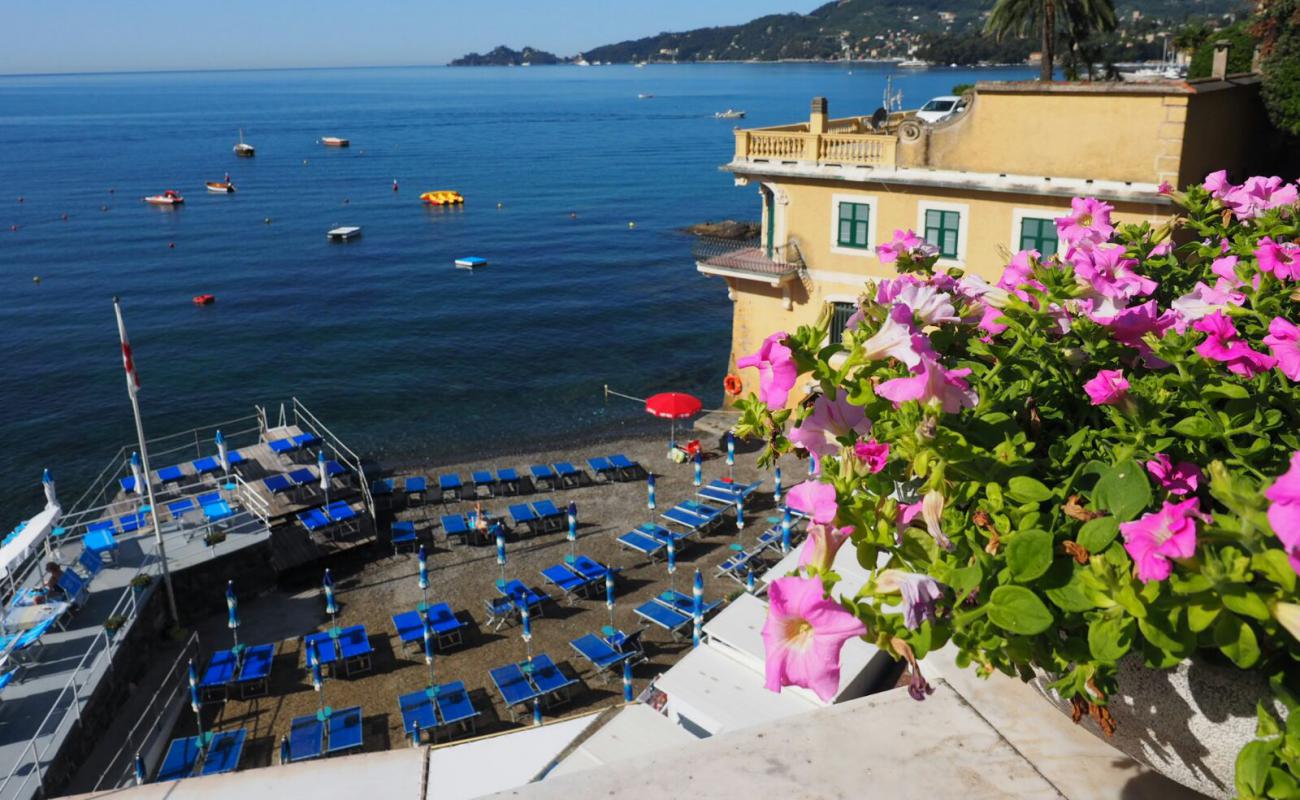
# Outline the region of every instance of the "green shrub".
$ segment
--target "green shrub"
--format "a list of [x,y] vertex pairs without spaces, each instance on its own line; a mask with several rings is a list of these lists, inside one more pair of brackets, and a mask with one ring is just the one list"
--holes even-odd
[[1229,44],[1228,63],[1228,74],[1234,74],[1250,72],[1257,42],[1247,23],[1239,23],[1233,26],[1209,35],[1194,51],[1189,67],[1188,79],[1208,78],[1212,71],[1214,50],[1217,42],[1226,40]]

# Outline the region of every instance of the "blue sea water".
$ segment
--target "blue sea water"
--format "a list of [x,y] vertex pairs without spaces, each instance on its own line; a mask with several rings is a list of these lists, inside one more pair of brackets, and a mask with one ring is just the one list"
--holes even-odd
[[[715,110],[746,109],[745,127],[784,124],[806,118],[810,97],[828,95],[833,117],[869,113],[879,106],[888,67],[858,65],[767,64],[628,67],[430,68],[0,77],[0,355],[0,526],[36,510],[41,467],[53,468],[66,492],[78,494],[117,447],[135,440],[110,299],[121,296],[142,382],[141,399],[150,436],[234,417],[297,395],[357,449],[386,461],[434,460],[652,424],[634,402],[603,400],[603,385],[636,395],[671,389],[697,393],[709,408],[720,402],[732,311],[722,284],[696,274],[681,227],[702,220],[757,218],[758,199],[717,170],[732,155],[732,122],[713,119]],[[894,79],[911,107],[964,81],[1030,77],[1028,69],[899,72]],[[426,209],[418,194],[449,187],[466,195],[464,208]],[[186,196],[183,209],[155,209],[140,199],[172,187]],[[330,245],[324,231],[340,224],[363,226],[361,240]],[[208,195],[203,185],[228,173],[239,190],[234,195]],[[231,150],[240,128],[258,151],[255,159],[235,159]],[[455,257],[483,255],[491,266],[474,273],[452,268]],[[316,140],[331,135],[350,138],[349,149],[324,148]],[[218,296],[215,306],[195,307],[190,298],[204,292]]]

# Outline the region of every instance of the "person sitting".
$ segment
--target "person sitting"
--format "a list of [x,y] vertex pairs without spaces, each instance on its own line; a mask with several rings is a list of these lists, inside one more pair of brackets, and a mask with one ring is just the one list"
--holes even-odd
[[33,603],[45,602],[55,595],[64,595],[63,589],[58,585],[63,573],[63,568],[55,562],[47,562],[45,568],[47,575],[42,584],[31,592],[30,598]]

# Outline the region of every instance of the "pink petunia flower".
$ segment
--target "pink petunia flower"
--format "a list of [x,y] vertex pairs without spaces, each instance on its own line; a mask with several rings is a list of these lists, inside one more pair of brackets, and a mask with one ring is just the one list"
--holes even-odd
[[905,287],[894,299],[895,304],[908,308],[923,325],[937,325],[943,323],[959,322],[959,318],[951,301],[951,295],[939,291],[934,285],[913,285]]
[[907,255],[913,259],[925,259],[937,255],[938,251],[935,247],[909,229],[905,231],[901,230],[895,230],[893,238],[890,242],[880,245],[876,248],[878,256],[882,263],[895,263],[902,255]]
[[1165,491],[1172,495],[1182,496],[1195,493],[1203,474],[1198,466],[1189,462],[1172,463],[1170,457],[1164,453],[1157,453],[1153,460],[1145,462],[1145,468]]
[[791,488],[787,496],[790,507],[811,516],[814,523],[827,524],[833,521],[838,511],[835,489],[832,485],[818,481],[805,481]]
[[937,620],[936,606],[937,601],[943,598],[942,584],[927,575],[909,572],[896,569],[886,569],[880,573],[877,582],[877,591],[883,594],[892,594],[896,592],[902,594],[904,620],[905,626],[911,630],[916,630],[927,620]]
[[1300,381],[1300,327],[1281,317],[1275,317],[1270,323],[1268,336],[1262,338],[1262,343],[1268,346],[1281,372],[1293,381]]
[[883,470],[887,464],[890,452],[890,444],[878,442],[874,440],[864,442],[857,442],[854,446],[854,455],[865,464],[870,474],[876,474]]
[[979,397],[964,378],[971,373],[970,369],[947,370],[930,356],[922,358],[919,365],[913,368],[914,376],[893,379],[880,384],[876,389],[876,395],[893,401],[897,407],[904,402],[914,400],[924,404],[937,403],[945,413],[956,413],[963,408],[973,408],[979,403]]
[[878,282],[875,297],[876,304],[882,306],[892,306],[900,293],[910,287],[921,285],[926,282],[919,277],[911,274],[903,274],[891,279],[883,279]]
[[1108,241],[1115,231],[1111,221],[1111,212],[1115,209],[1111,205],[1093,198],[1073,198],[1072,203],[1072,211],[1070,215],[1055,220],[1060,238],[1071,247],[1088,248]]
[[1144,582],[1161,581],[1168,578],[1172,570],[1171,559],[1187,559],[1194,554],[1197,542],[1197,519],[1207,519],[1199,510],[1197,498],[1193,498],[1174,504],[1166,501],[1158,511],[1146,514],[1138,520],[1119,525],[1126,550],[1135,562],[1138,579]]
[[790,441],[816,455],[822,457],[836,453],[840,446],[838,439],[854,434],[865,435],[870,432],[872,424],[862,407],[853,404],[837,392],[836,397],[830,398],[823,394],[817,397],[811,414],[789,433]]
[[1208,175],[1203,184],[1203,188],[1217,198],[1221,199],[1226,196],[1229,192],[1236,188],[1230,181],[1226,170],[1219,170]]
[[1264,492],[1264,496],[1271,501],[1267,516],[1273,531],[1282,544],[1293,569],[1300,575],[1300,452],[1296,452],[1291,457],[1288,471],[1281,476]]
[[839,654],[847,640],[866,634],[864,623],[835,602],[825,597],[821,580],[814,578],[786,577],[772,582],[768,588],[769,611],[762,633],[765,652],[765,687],[778,693],[783,686],[793,685],[811,689],[825,702],[833,701],[838,691],[840,679]]
[[1149,349],[1142,339],[1147,333],[1153,333],[1160,339],[1167,330],[1175,324],[1175,316],[1168,312],[1158,313],[1156,301],[1150,300],[1145,303],[1122,310],[1110,319],[1093,317],[1094,321],[1107,326],[1117,342],[1144,351]]
[[1190,323],[1200,319],[1212,313],[1226,309],[1229,305],[1242,306],[1247,298],[1243,293],[1226,288],[1226,281],[1221,277],[1213,289],[1203,282],[1197,282],[1191,292],[1176,299],[1169,305],[1176,316],[1175,329],[1180,333],[1185,333]]
[[1248,378],[1273,368],[1277,363],[1276,359],[1253,350],[1241,339],[1233,322],[1219,310],[1193,323],[1192,329],[1207,334],[1207,339],[1196,346],[1196,352],[1205,358],[1224,363],[1229,371],[1237,375]]
[[807,537],[802,545],[799,563],[799,567],[813,567],[824,572],[830,570],[841,546],[848,541],[854,529],[850,527],[836,528],[832,526],[814,523],[808,526]]
[[1095,406],[1108,405],[1123,407],[1127,402],[1130,385],[1121,370],[1101,370],[1094,378],[1084,384],[1084,390],[1088,394],[1091,404]]
[[1260,240],[1254,253],[1258,261],[1259,268],[1262,272],[1271,273],[1280,280],[1300,280],[1300,246],[1290,243],[1277,243],[1267,236]]
[[1173,186],[1167,181],[1162,181],[1157,188],[1157,192],[1162,195],[1170,195],[1173,191]]
[[1067,253],[1067,259],[1073,266],[1080,284],[1092,292],[1093,310],[1100,316],[1112,316],[1127,305],[1131,299],[1152,294],[1158,286],[1156,282],[1136,272],[1137,260],[1124,257],[1124,248],[1115,246],[1086,249],[1074,248]]
[[1256,176],[1249,179],[1241,186],[1230,189],[1221,198],[1239,219],[1246,220],[1256,218],[1268,210],[1296,204],[1298,197],[1297,187],[1286,183],[1280,178]]
[[777,332],[766,338],[757,353],[737,359],[736,363],[738,368],[756,367],[760,372],[760,397],[768,406],[777,409],[782,408],[786,405],[790,391],[796,383],[798,372],[791,349],[781,343],[789,336],[784,332]]
[[912,324],[912,311],[903,305],[894,305],[891,309],[880,329],[862,345],[862,357],[871,362],[895,357],[910,368],[917,366],[925,355],[933,352],[926,337],[915,330]]

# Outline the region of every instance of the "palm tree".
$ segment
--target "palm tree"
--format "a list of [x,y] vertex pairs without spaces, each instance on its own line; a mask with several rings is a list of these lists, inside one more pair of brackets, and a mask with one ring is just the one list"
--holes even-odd
[[1053,81],[1056,37],[1058,30],[1065,31],[1075,42],[1093,31],[1110,31],[1115,29],[1117,21],[1112,0],[998,0],[988,19],[986,29],[1000,41],[1007,36],[1025,36],[1036,29],[1040,32],[1042,42],[1041,81]]

